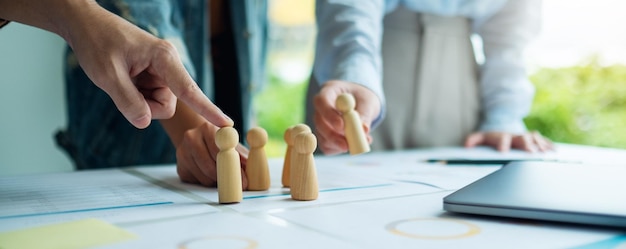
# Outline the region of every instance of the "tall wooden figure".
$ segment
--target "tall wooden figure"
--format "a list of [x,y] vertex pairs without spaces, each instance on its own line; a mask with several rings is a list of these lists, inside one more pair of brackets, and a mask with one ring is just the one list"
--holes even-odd
[[355,110],[356,102],[354,98],[351,94],[346,93],[339,95],[336,101],[336,107],[342,114],[343,119],[344,123],[344,128],[345,134],[349,149],[349,153],[352,155],[355,155],[368,152],[370,151],[370,147],[368,142],[364,131],[362,127],[362,123],[358,114]]
[[268,162],[264,147],[268,140],[268,133],[262,128],[256,127],[249,130],[246,137],[248,143],[250,147],[250,149],[245,172],[248,182],[248,190],[257,191],[267,190],[270,186],[270,176]]
[[292,161],[291,197],[295,200],[300,200],[305,201],[317,199],[319,191],[317,175],[313,153],[317,146],[317,140],[314,134],[310,132],[302,132],[295,136],[293,149],[296,152]]
[[285,187],[289,187],[290,185],[290,168],[292,150],[291,135],[291,130],[293,129],[293,125],[286,130],[284,134],[284,138],[285,142],[287,145],[286,153],[284,159],[282,175],[281,182],[284,188]]
[[215,138],[215,142],[220,151],[218,152],[216,160],[217,168],[217,178],[219,203],[237,203],[242,201],[242,181],[239,155],[235,149],[238,143],[239,137],[237,131],[231,127],[222,127],[216,133]]

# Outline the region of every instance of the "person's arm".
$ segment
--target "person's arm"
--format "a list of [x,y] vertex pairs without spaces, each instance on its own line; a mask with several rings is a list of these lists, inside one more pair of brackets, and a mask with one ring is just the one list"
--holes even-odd
[[33,26],[55,33],[62,37],[74,51],[82,68],[92,81],[109,95],[128,121],[138,128],[146,128],[153,119],[171,118],[175,110],[176,96],[207,120],[218,126],[232,126],[232,121],[205,96],[182,65],[178,52],[172,44],[156,37],[102,8],[94,0],[60,0],[50,1],[28,0],[15,1],[11,0],[0,0],[0,18]]
[[480,80],[482,105],[484,112],[484,116],[478,132],[469,136],[465,144],[469,147],[479,144],[485,144],[493,146],[503,151],[507,151],[510,147],[533,151],[537,148],[543,150],[551,148],[551,143],[536,132],[528,133],[522,119],[529,113],[533,101],[534,93],[534,88],[527,75],[524,57],[524,51],[529,43],[539,32],[541,20],[541,0],[509,0],[498,12],[484,20],[475,20],[477,33],[482,37],[485,61],[482,67]]
[[318,0],[316,4],[316,17],[318,30],[316,46],[316,53],[313,74],[316,80],[321,86],[321,91],[315,98],[315,113],[314,120],[319,141],[319,148],[326,154],[342,153],[347,151],[341,116],[335,108],[335,100],[338,95],[345,92],[351,93],[355,96],[357,103],[357,111],[360,115],[365,131],[369,133],[370,127],[375,127],[384,118],[384,94],[382,88],[381,43],[382,37],[382,23],[385,12],[385,2],[381,0],[348,0],[340,1]]

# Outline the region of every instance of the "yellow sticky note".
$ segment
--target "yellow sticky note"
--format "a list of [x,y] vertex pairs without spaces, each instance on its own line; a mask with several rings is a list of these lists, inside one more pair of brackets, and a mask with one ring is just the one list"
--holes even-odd
[[101,220],[95,219],[86,219],[71,222],[49,225],[26,229],[0,233],[0,249],[29,249],[33,248],[42,249],[83,249],[91,247],[104,245],[137,238],[136,236],[122,229]]

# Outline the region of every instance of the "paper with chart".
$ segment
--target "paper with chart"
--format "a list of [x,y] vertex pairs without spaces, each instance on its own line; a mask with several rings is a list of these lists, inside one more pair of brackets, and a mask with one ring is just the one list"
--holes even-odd
[[0,231],[56,222],[92,217],[105,217],[109,221],[131,221],[194,213],[213,212],[217,209],[193,200],[119,170],[95,170],[89,171],[53,174],[6,177],[0,177]]
[[[291,225],[280,220],[262,216],[250,216],[238,213],[222,212],[173,220],[135,225],[122,226],[123,229],[137,235],[137,236],[151,239],[129,241],[107,247],[108,249],[137,248],[165,248],[194,249],[217,248],[247,248],[264,249],[287,248],[317,249],[322,248],[336,248],[355,249],[360,248],[322,233]],[[168,236],[154,236],[161,234]]]
[[[243,202],[227,207],[241,212],[258,211],[353,201],[430,193],[458,189],[498,169],[501,166],[460,166],[450,167],[438,164],[428,164],[419,160],[434,151],[425,154],[420,151],[403,151],[380,153],[370,153],[357,156],[342,155],[338,156],[319,156],[315,157],[320,193],[319,198],[314,201],[304,202],[292,201],[290,196],[289,189],[281,187],[282,158],[270,159],[269,163],[271,179],[271,188],[266,191],[243,191]],[[208,188],[196,185],[182,183],[177,176],[175,166],[170,167],[139,167],[132,170],[155,181],[164,183],[174,189],[179,189],[194,195],[200,200],[211,203],[218,203],[218,197],[216,188]],[[463,149],[448,149],[444,148],[435,151],[442,151],[436,155],[455,155],[466,150]],[[484,149],[482,157],[499,153]]]
[[[507,248],[512,245],[523,248],[615,248],[626,246],[626,237],[622,231],[515,219],[480,217],[445,213],[442,209],[442,198],[454,190],[498,169],[500,166],[452,166],[424,163],[422,159],[437,155],[456,156],[472,153],[461,149],[438,149],[365,154],[356,157],[348,156],[316,157],[320,189],[319,199],[312,201],[291,201],[289,189],[281,187],[282,158],[269,160],[273,187],[268,191],[244,192],[244,199],[241,203],[229,205],[217,205],[217,189],[182,183],[176,173],[176,165],[118,170],[104,170],[0,178],[0,233],[14,238],[18,228],[29,235],[48,225],[63,226],[95,217],[109,225],[106,230],[112,232],[121,230],[137,236],[136,239],[115,238],[104,242],[121,241],[106,248],[290,248],[294,247],[303,248],[483,248],[487,245],[496,248]],[[472,155],[487,158],[497,152],[483,148]],[[102,227],[100,223],[87,222],[88,227]]]
[[348,203],[338,206],[293,209],[272,213],[271,215],[313,230],[324,231],[334,236],[365,248],[406,248],[409,244],[411,248],[485,248],[485,244],[492,248],[552,248],[570,248],[623,237],[622,233],[617,229],[599,229],[595,230],[584,227],[569,226],[515,219],[488,219],[484,217],[452,215],[443,211],[441,199],[449,193],[436,193],[423,195],[373,201]]
[[[340,161],[331,161],[327,159],[316,159],[320,192],[317,200],[311,201],[292,201],[288,188],[283,188],[281,184],[282,162],[278,160],[270,160],[271,188],[266,191],[244,191],[242,202],[235,205],[228,205],[227,207],[241,212],[262,211],[287,208],[372,199],[406,195],[437,192],[442,190],[428,185],[398,182],[389,180],[385,177],[360,174],[360,168],[347,167]],[[134,168],[139,173],[151,178],[155,181],[163,182],[175,189],[180,189],[194,195],[200,200],[212,203],[218,203],[217,189],[182,183],[177,177],[175,167],[164,168],[144,167]]]
[[[407,183],[434,187],[443,190],[455,190],[467,185],[499,169],[501,165],[445,165],[434,163],[426,163],[422,160],[428,156],[421,151],[400,151],[382,154],[383,153],[371,153],[357,157],[337,157],[333,163],[335,168],[347,168],[356,174],[373,178],[384,179],[398,183]],[[459,149],[454,150],[443,148],[436,151],[441,151],[446,153],[436,153],[434,154],[453,156],[461,154]],[[488,154],[496,154],[492,150],[491,153],[485,152],[484,157]]]

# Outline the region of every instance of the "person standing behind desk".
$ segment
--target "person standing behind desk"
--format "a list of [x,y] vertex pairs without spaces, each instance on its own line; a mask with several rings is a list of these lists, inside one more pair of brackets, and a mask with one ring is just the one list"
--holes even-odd
[[[319,0],[315,3],[318,26],[317,48],[313,72],[307,95],[307,123],[315,127],[320,139],[340,141],[343,135],[332,131],[331,127],[340,124],[328,93],[335,92],[355,91],[357,107],[367,131],[376,126],[371,132],[372,150],[387,150],[434,146],[473,146],[485,144],[507,152],[510,147],[531,151],[544,151],[552,148],[552,143],[537,132],[527,132],[523,119],[531,107],[534,90],[526,75],[523,58],[524,47],[539,31],[541,2],[537,0],[493,0],[473,1],[403,0],[335,1]],[[485,62],[478,71],[470,37],[473,32],[483,39]],[[344,143],[339,146],[320,148],[326,155],[348,151]]]
[[[167,1],[155,0],[127,0],[123,1],[103,0],[98,4],[154,35],[170,42],[176,47],[187,70],[205,93],[229,116],[234,120],[235,127],[241,134],[249,128],[251,120],[251,97],[254,90],[259,88],[263,81],[267,20],[267,5],[265,1],[234,0],[230,1],[204,0]],[[57,142],[70,156],[78,169],[87,169],[152,164],[176,163],[179,176],[183,181],[208,186],[216,186],[215,156],[219,150],[215,145],[214,136],[218,127],[208,122],[179,100],[173,117],[139,130],[127,124],[104,93],[95,88],[76,61],[72,51],[68,50],[66,56],[66,77],[69,121],[67,129],[59,132],[56,137]],[[238,149],[243,160],[247,157],[247,149],[240,145]],[[139,75],[138,80],[150,80]]]

